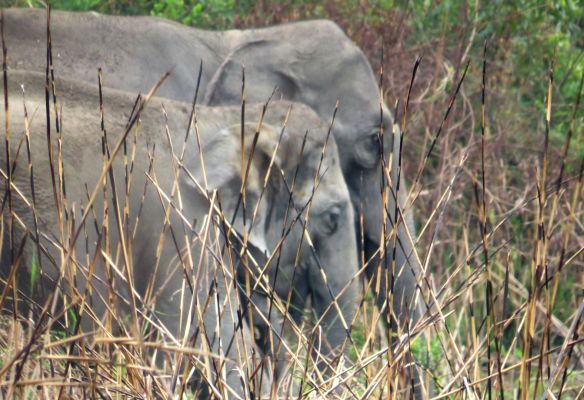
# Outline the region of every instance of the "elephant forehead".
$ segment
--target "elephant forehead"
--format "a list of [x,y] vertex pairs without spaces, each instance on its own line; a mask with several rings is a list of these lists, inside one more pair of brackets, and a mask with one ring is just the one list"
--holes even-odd
[[[304,204],[310,200],[312,196],[319,194],[324,195],[330,195],[334,197],[339,197],[337,192],[341,191],[346,187],[335,147],[326,148],[323,155],[323,144],[319,143],[318,145],[311,149],[301,158],[299,163],[289,175],[289,179],[296,179],[294,195],[296,202]],[[318,196],[320,201],[323,196]]]
[[352,135],[357,137],[362,136],[366,136],[373,132],[379,131],[381,128],[385,135],[386,141],[392,139],[391,135],[394,123],[394,119],[385,105],[380,109],[378,104],[369,109],[368,112],[363,112],[359,118],[353,118],[347,125],[347,129],[352,130]]

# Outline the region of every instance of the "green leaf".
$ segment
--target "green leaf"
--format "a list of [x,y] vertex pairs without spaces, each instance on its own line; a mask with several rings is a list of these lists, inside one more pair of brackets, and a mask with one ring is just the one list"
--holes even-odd
[[31,291],[33,290],[40,275],[40,270],[36,248],[33,247],[31,263],[30,270],[30,285]]

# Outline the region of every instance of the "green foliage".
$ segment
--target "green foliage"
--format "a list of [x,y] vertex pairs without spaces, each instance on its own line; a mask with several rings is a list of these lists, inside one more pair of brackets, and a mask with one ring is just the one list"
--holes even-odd
[[95,11],[108,14],[135,15],[149,15],[162,17],[185,24],[210,29],[225,29],[233,27],[233,18],[238,15],[242,15],[254,5],[256,1],[214,0],[119,0],[115,1],[89,0],[55,0],[51,1],[35,0],[16,0],[10,5],[23,7],[27,6],[42,7],[49,3],[54,9],[78,11]]
[[[471,53],[475,64],[481,64],[483,43],[488,39],[490,76],[496,76],[497,72],[504,71],[511,82],[505,82],[506,94],[519,100],[520,119],[533,129],[540,129],[545,113],[549,68],[553,66],[555,80],[553,90],[553,116],[550,136],[555,145],[561,145],[565,139],[568,125],[578,93],[580,79],[584,71],[584,9],[578,0],[557,0],[543,3],[531,0],[476,2],[464,2],[449,0],[438,2],[427,0],[419,2],[410,2],[407,6],[412,17],[410,23],[415,32],[409,36],[410,46],[414,47],[422,43],[430,43],[443,36],[454,46],[458,45],[460,34],[468,37],[473,26],[477,29]],[[584,144],[576,142],[579,157],[584,156]],[[580,125],[584,116],[581,112],[578,117]]]
[[78,317],[77,311],[72,307],[69,307],[67,311],[67,312],[69,319],[69,323],[70,327],[74,327],[77,325]]
[[40,271],[38,259],[38,255],[36,249],[37,248],[33,248],[32,253],[30,271],[30,286],[31,290],[34,290],[36,283],[37,282],[40,275]]
[[351,330],[351,337],[355,345],[349,348],[349,358],[353,361],[357,360],[357,352],[361,350],[364,346],[366,341],[367,335],[365,331],[365,326],[362,324],[356,324]]
[[159,16],[178,21],[184,24],[191,25],[211,29],[225,29],[232,26],[233,17],[241,13],[242,5],[234,0],[205,0],[201,1],[193,0],[171,0],[167,1],[158,1],[154,2],[149,15]]
[[425,337],[419,336],[410,341],[410,347],[414,359],[422,363],[425,368],[436,368],[435,363],[442,358],[442,347],[440,343],[440,339],[436,336],[432,337],[428,342]]
[[95,11],[110,14],[124,14],[131,15],[144,14],[148,7],[151,7],[152,0],[121,0],[115,1],[111,0],[107,1],[97,0],[16,0],[12,1],[8,0],[9,6],[24,7],[45,7],[50,4],[53,9],[59,10],[80,11]]

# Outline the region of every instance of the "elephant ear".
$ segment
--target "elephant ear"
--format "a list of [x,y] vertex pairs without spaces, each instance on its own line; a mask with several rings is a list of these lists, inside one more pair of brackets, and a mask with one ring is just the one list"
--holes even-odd
[[243,74],[241,70],[245,69],[246,100],[250,102],[264,102],[270,97],[276,87],[281,95],[288,100],[295,100],[299,94],[302,76],[293,70],[294,60],[289,59],[293,54],[300,56],[297,50],[287,42],[276,40],[255,40],[240,45],[231,52],[220,66],[213,76],[208,86],[204,102],[209,105],[226,104],[236,104],[240,102]]
[[[209,134],[200,135],[200,147],[196,143],[185,165],[191,176],[184,176],[182,181],[190,189],[199,193],[203,191],[209,193],[217,189],[224,219],[242,236],[247,233],[249,242],[263,252],[268,252],[264,231],[268,208],[266,196],[262,196],[264,184],[272,179],[278,179],[276,173],[270,171],[279,168],[280,161],[276,152],[279,135],[275,127],[263,123],[258,132],[256,123],[245,123],[242,133],[241,125],[234,125]],[[243,134],[245,146],[242,155],[241,139]],[[244,188],[242,197],[242,185]]]

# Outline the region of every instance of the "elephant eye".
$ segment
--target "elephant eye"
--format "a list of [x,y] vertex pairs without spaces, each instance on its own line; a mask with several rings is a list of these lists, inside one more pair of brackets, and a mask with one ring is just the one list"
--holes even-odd
[[322,214],[322,221],[323,227],[327,234],[332,234],[336,232],[339,226],[341,221],[341,217],[343,210],[340,205],[335,205]]
[[378,132],[377,132],[370,134],[368,137],[368,145],[372,152],[378,151],[379,149],[380,138]]
[[378,165],[380,153],[380,139],[378,129],[375,129],[368,134],[361,136],[355,147],[355,154],[358,164],[367,169],[372,168]]

